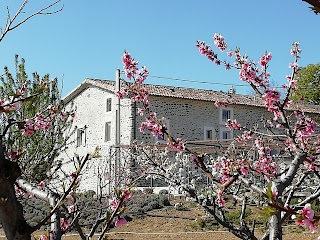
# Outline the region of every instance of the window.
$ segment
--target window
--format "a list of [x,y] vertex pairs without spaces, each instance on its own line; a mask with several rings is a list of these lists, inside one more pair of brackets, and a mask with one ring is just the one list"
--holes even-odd
[[230,129],[225,127],[221,127],[220,130],[220,139],[223,140],[232,139],[233,137],[233,131]]
[[[170,119],[165,119],[164,127],[166,128],[166,132],[169,133],[170,133]],[[157,136],[155,140],[158,141],[165,141],[167,140],[167,136],[162,136],[164,137]]]
[[213,140],[215,137],[215,129],[212,127],[206,127],[205,125],[204,130],[204,140]]
[[105,142],[110,141],[111,139],[111,122],[106,122],[105,125]]
[[112,104],[112,99],[111,98],[107,98],[106,103],[106,112],[110,112],[111,110],[111,104],[112,106],[111,102]]
[[84,146],[85,146],[86,142],[85,135],[85,127],[83,128],[78,128],[76,132],[76,138],[77,136],[76,143],[77,147]]
[[224,125],[226,123],[228,119],[233,119],[233,109],[229,108],[220,108],[220,124]]

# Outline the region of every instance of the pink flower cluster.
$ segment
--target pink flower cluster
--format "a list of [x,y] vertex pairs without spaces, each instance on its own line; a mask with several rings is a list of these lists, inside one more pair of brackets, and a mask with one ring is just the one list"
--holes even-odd
[[[197,41],[196,47],[199,49],[200,53],[206,56],[209,60],[214,62],[219,66],[222,62],[228,71],[232,66],[239,69],[239,78],[243,81],[245,81],[254,86],[267,89],[269,85],[269,78],[270,74],[266,70],[268,62],[272,59],[271,53],[266,52],[260,59],[259,64],[261,67],[261,69],[258,68],[256,62],[248,62],[247,56],[240,54],[239,47],[234,50],[229,50],[226,55],[229,57],[235,56],[235,60],[234,65],[232,65],[226,61],[223,61],[218,58],[217,54],[215,54],[209,45],[202,41]],[[221,34],[215,33],[213,39],[214,37],[214,43],[216,47],[222,51],[227,50],[227,45],[224,38]]]
[[125,72],[126,77],[129,79],[130,79],[135,75],[137,74],[138,70],[138,62],[133,59],[129,53],[125,51],[125,52],[122,58],[122,61],[124,65],[123,68]]
[[275,162],[273,160],[270,154],[271,150],[269,147],[265,146],[262,140],[260,139],[256,139],[255,141],[255,145],[257,149],[259,156],[258,160],[254,162],[254,167],[257,174],[263,174],[267,181],[268,180],[269,181],[275,174],[277,170],[277,166]]
[[126,77],[129,79],[134,78],[135,83],[142,84],[148,76],[149,74],[148,70],[144,65],[139,71],[138,66],[138,62],[133,59],[129,53],[125,51],[125,52],[122,58],[122,61],[124,65],[124,69]]
[[297,215],[293,215],[292,217],[296,220],[296,224],[299,225],[300,225],[306,228],[309,228],[310,232],[314,233],[314,212],[311,208],[311,204],[309,203],[307,203],[304,207],[303,209],[299,210]]
[[262,96],[264,101],[265,106],[267,107],[269,111],[275,113],[279,111],[279,107],[275,105],[277,104],[279,100],[281,95],[280,92],[274,89],[267,89],[266,91],[265,89],[265,94]]
[[[118,193],[117,198],[113,199],[109,199],[109,206],[112,212],[120,211],[119,210],[120,206],[121,207],[120,203],[121,205],[124,201],[128,201],[131,200],[132,196],[132,192],[130,190],[126,189],[127,190],[118,190]],[[124,218],[120,218],[118,215],[118,218],[115,223],[115,226],[118,227],[119,227],[127,223],[127,222]]]
[[247,141],[253,138],[254,134],[252,131],[243,131],[242,135],[235,138],[235,141],[239,142],[239,143]]
[[60,225],[62,232],[66,232],[69,227],[71,223],[71,219],[60,218]]
[[226,107],[228,106],[228,103],[226,102],[221,101],[217,100],[216,100],[214,104],[216,108],[219,108],[219,106]]
[[44,116],[43,114],[37,113],[34,118],[35,119],[26,119],[24,129],[22,129],[22,134],[25,136],[30,136],[34,134],[35,132],[40,130],[44,131],[48,130],[51,126],[51,124],[52,118],[49,116]]
[[226,128],[227,127],[230,129],[234,129],[241,130],[241,126],[240,125],[237,121],[238,120],[234,120],[228,119],[226,124]]
[[242,175],[246,175],[249,173],[250,167],[248,161],[244,159],[230,159],[225,157],[221,157],[219,156],[214,164],[214,168],[219,171],[220,175],[219,180],[220,183],[225,183],[229,180],[231,176],[237,173],[241,173]]
[[49,240],[49,237],[46,235],[40,235],[39,240]]
[[184,151],[185,149],[185,147],[183,143],[181,138],[178,138],[174,140],[170,137],[168,139],[167,145],[172,148],[175,149],[177,149],[179,151]]
[[259,62],[260,66],[265,67],[266,67],[268,63],[272,58],[271,53],[266,52],[262,57],[261,57]]
[[[143,106],[138,108],[138,112],[140,116],[145,115],[145,121],[141,123],[139,130],[144,134],[146,129],[151,132],[153,136],[163,138],[165,133],[167,129],[165,125],[165,119],[163,118],[159,119],[156,114],[150,110],[151,105],[149,99],[148,90],[143,84],[149,73],[146,67],[142,67],[139,71],[138,66],[138,62],[134,60],[128,52],[125,52],[122,58],[122,61],[124,65],[124,70],[127,78],[135,81],[132,83],[126,83],[124,88],[123,86],[120,91],[116,92],[117,98],[121,99],[125,97],[130,97],[132,102],[137,102],[142,103]],[[168,143],[169,146],[175,148],[180,151],[185,147],[181,144],[180,140],[175,140],[171,139]]]
[[219,207],[224,207],[225,203],[225,201],[223,197],[223,193],[220,188],[219,190],[218,188],[217,193],[217,202]]
[[147,129],[151,132],[153,136],[163,138],[163,133],[164,127],[163,129],[164,122],[163,124],[164,119],[158,119],[156,113],[152,113],[148,115],[150,116],[145,117],[145,119],[146,121],[141,123],[139,130],[143,133],[145,132],[145,129]]
[[215,33],[213,37],[214,43],[216,47],[222,51],[226,50],[227,49],[227,45],[224,38],[221,34]]
[[300,118],[299,116],[299,118],[295,125],[295,129],[296,135],[298,140],[303,140],[304,137],[310,135],[314,133],[316,128],[316,124],[311,118],[307,117]]
[[6,113],[11,112],[16,110],[20,107],[20,103],[16,101],[17,102],[13,102],[5,99],[3,100],[0,99],[0,113],[4,112]]
[[198,39],[196,46],[201,54],[207,57],[210,61],[214,61],[216,60],[218,56],[213,52],[212,48],[203,41],[199,41]]

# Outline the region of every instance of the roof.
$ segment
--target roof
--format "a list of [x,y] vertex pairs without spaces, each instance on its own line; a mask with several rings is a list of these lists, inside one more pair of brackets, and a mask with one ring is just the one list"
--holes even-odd
[[[239,94],[233,93],[228,93],[220,91],[208,90],[191,88],[179,87],[168,86],[149,84],[144,84],[148,90],[150,96],[158,96],[175,98],[186,99],[215,102],[216,101],[226,102],[230,104],[264,107],[264,105],[261,98],[256,96]],[[96,87],[107,91],[114,92],[115,88],[115,80],[88,79],[84,79],[86,80],[82,83],[72,91],[63,99],[65,103],[69,102],[79,94],[86,89],[90,87]],[[320,113],[320,105],[302,104],[295,104],[290,108],[293,110],[302,110],[306,112],[313,113]]]

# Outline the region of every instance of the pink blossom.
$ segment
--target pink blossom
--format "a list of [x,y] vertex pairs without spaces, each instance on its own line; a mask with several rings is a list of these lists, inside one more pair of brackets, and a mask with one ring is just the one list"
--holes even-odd
[[133,59],[129,53],[125,51],[125,52],[122,58],[122,62],[124,63],[124,67],[125,74],[128,79],[131,79],[136,73],[137,75],[138,69],[138,62]]
[[237,120],[232,120],[228,119],[226,124],[226,128],[227,127],[231,129],[234,129],[232,128],[239,130],[241,130],[241,127],[239,123],[237,123]]
[[205,43],[206,42],[200,41],[198,39],[196,46],[199,50],[200,53],[205,56],[211,61],[215,61],[213,60],[217,59],[217,55],[213,52],[210,46]]
[[70,219],[60,218],[60,226],[62,231],[65,232],[68,228],[70,225],[71,221]]
[[218,109],[219,106],[226,107],[229,105],[225,102],[221,102],[223,101],[216,100],[214,104],[216,108],[217,107]]
[[76,205],[71,205],[69,206],[68,207],[68,212],[70,213],[74,213],[76,210]]
[[217,202],[219,207],[224,207],[225,203],[225,200],[223,198],[223,192],[219,189],[218,188],[217,195]]
[[265,67],[272,58],[270,51],[269,53],[266,52],[260,59],[259,64],[263,67]]
[[296,70],[298,69],[298,63],[294,62],[295,63],[290,63],[289,66],[289,68]]
[[18,151],[10,151],[6,153],[7,157],[11,160],[15,160],[18,159],[19,155]]
[[174,140],[170,137],[168,139],[167,145],[172,148],[175,149],[177,149],[179,151],[184,151],[185,149],[185,147],[183,143],[181,138],[178,138]]
[[240,169],[239,169],[241,173],[241,174],[246,175],[249,173],[249,167],[247,166],[240,166]]
[[40,189],[44,189],[45,188],[45,184],[44,181],[41,181],[39,184]]
[[294,216],[294,217],[296,220],[296,224],[301,225],[305,226],[303,227],[308,227],[311,233],[312,232],[313,234],[314,230],[314,212],[311,208],[311,204],[309,203],[307,203],[304,207],[304,208],[298,211],[298,214],[301,216]]
[[231,64],[230,63],[226,63],[225,66],[226,70],[230,70],[231,68]]
[[113,212],[116,211],[117,207],[118,209],[119,200],[115,199],[109,199],[109,206],[110,208]]
[[56,114],[58,111],[57,107],[53,105],[49,105],[47,108],[52,114]]
[[228,57],[232,57],[233,53],[233,52],[234,51],[231,50],[227,51],[227,55]]
[[278,194],[277,188],[274,186],[271,187],[272,195],[274,197],[276,197]]
[[129,190],[127,189],[123,191],[124,200],[128,200],[127,201],[131,200],[132,196],[132,192]]
[[70,176],[73,180],[74,179],[77,177],[77,173],[75,172],[73,173],[71,173]]
[[224,38],[221,34],[215,33],[213,37],[215,46],[222,51],[224,51],[227,47],[227,45],[225,41],[224,42]]
[[273,112],[275,110],[274,105],[280,98],[280,92],[274,89],[270,90],[271,89],[267,89],[266,91],[265,89],[265,95],[264,93],[263,98],[265,102],[265,106],[268,107],[268,110]]
[[49,240],[49,237],[45,235],[40,235],[39,240]]
[[67,118],[67,114],[65,113],[60,113],[60,116],[61,120],[65,120]]
[[119,227],[127,223],[126,219],[122,218],[119,218],[115,223],[115,227]]

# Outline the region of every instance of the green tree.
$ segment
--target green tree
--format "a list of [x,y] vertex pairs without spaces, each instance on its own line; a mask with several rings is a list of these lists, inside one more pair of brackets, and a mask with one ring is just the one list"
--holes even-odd
[[320,104],[320,64],[309,64],[309,65],[300,69],[296,78],[297,83],[298,91],[293,93],[291,98],[295,101],[301,101],[307,103],[318,104],[316,105]]
[[[57,109],[52,111],[61,112],[63,109],[63,104],[58,86],[58,78],[50,79],[49,73],[41,77],[36,73],[32,73],[32,80],[29,79],[25,69],[25,59],[20,59],[16,54],[15,61],[16,74],[14,75],[10,72],[8,67],[4,67],[4,75],[0,77],[1,82],[0,91],[0,98],[4,99],[7,96],[13,96],[23,90],[23,94],[29,98],[19,103],[19,108],[9,114],[0,116],[12,122],[19,123],[11,126],[12,130],[2,138],[2,143],[7,147],[6,151],[16,154],[24,177],[26,179],[32,180],[32,182],[39,182],[43,180],[50,181],[49,171],[52,167],[54,161],[65,146],[69,138],[67,133],[69,132],[70,122],[67,122],[66,115],[58,114],[50,120],[50,127],[45,131],[37,131],[33,134],[27,137],[23,136],[21,129],[23,127],[25,119],[30,119],[45,110],[51,106]],[[0,131],[3,133],[5,125],[0,125]]]

